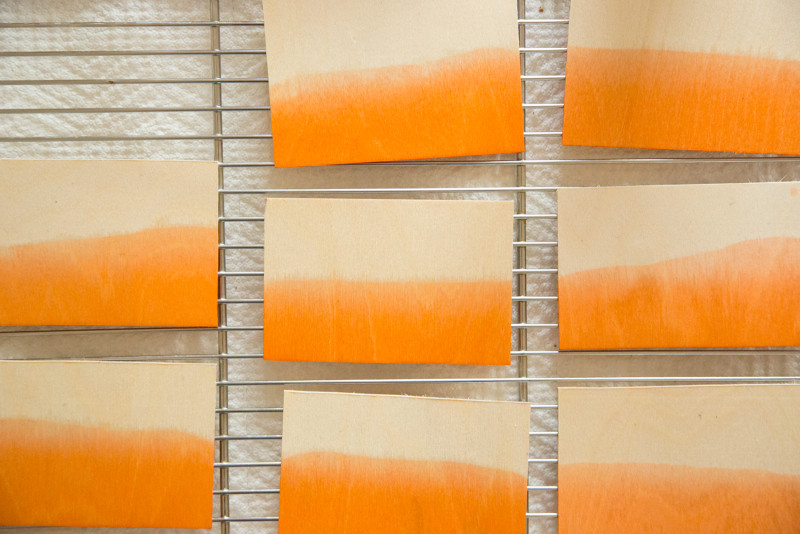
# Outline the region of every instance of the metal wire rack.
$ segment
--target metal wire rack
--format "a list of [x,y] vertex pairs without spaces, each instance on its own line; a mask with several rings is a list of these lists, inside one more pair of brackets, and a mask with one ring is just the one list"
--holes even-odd
[[[279,490],[281,393],[286,388],[464,396],[523,400],[531,403],[528,532],[557,532],[557,387],[564,385],[634,385],[682,383],[781,382],[798,380],[797,350],[722,350],[559,353],[557,345],[556,189],[561,186],[800,178],[800,158],[560,147],[560,130],[568,17],[568,0],[518,1],[525,122],[526,152],[511,159],[498,157],[344,166],[360,179],[337,176],[327,181],[299,173],[286,180],[271,176],[271,142],[263,30],[259,0],[173,0],[124,12],[113,20],[102,19],[102,8],[86,19],[86,3],[79,0],[59,18],[25,17],[25,5],[0,1],[0,119],[0,157],[112,157],[116,155],[170,159],[216,159],[219,163],[219,327],[212,331],[196,329],[0,330],[0,357],[17,357],[20,337],[38,347],[49,338],[103,338],[112,335],[157,337],[139,352],[109,350],[89,357],[135,359],[213,359],[219,364],[214,530],[220,532],[277,532]],[[513,364],[503,369],[466,369],[447,366],[302,366],[262,362],[260,340],[262,256],[263,198],[268,195],[446,198],[503,198],[515,200]],[[423,184],[408,179],[420,170],[443,170],[442,177]],[[81,63],[79,75],[59,75],[59,67]],[[149,75],[126,76],[129,66],[146,67]],[[178,340],[163,351],[155,349],[166,335]],[[58,353],[63,357],[86,357],[84,342],[72,354]],[[85,35],[99,35],[92,48],[85,48]],[[460,179],[459,174],[468,171],[486,180]],[[24,349],[33,357],[50,357],[34,349]],[[252,132],[253,116],[261,128]]]

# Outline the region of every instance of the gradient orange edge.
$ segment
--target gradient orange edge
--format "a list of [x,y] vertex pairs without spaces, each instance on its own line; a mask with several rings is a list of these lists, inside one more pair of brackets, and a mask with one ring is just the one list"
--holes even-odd
[[800,238],[766,238],[745,241],[718,250],[641,266],[619,266],[578,272],[559,277],[559,343],[562,350],[631,348],[800,346],[800,308],[796,296],[800,288]]
[[299,361],[318,361],[508,365],[510,361],[511,335],[511,281],[483,282],[351,282],[331,280],[266,282],[264,297],[264,358],[270,360]]
[[104,237],[45,242],[0,248],[0,324],[8,326],[42,325],[176,326],[217,327],[218,236],[216,228],[192,227],[172,227]]
[[773,534],[795,532],[800,521],[800,476],[779,474],[760,470],[732,469],[659,464],[597,463],[560,464],[558,471],[559,497],[558,501],[559,533],[564,534],[580,533],[607,534],[626,532],[648,533],[681,532]]
[[628,50],[576,47],[571,45],[568,49],[563,135],[564,145],[597,146],[789,154],[800,154],[800,65],[800,61],[780,60],[762,57],[658,50]]
[[27,419],[0,419],[0,524],[10,526],[74,526],[172,528],[211,528],[214,448],[214,442],[187,433],[169,430],[120,430]]
[[504,153],[524,151],[523,116],[521,97],[520,64],[518,50],[480,49],[433,62],[365,70],[301,76],[270,86],[272,132],[276,166],[284,167]]
[[280,529],[283,534],[327,532],[355,533],[368,532],[428,532],[523,533],[526,527],[527,479],[520,474],[465,463],[373,458],[327,452],[318,452],[283,457],[281,470]]

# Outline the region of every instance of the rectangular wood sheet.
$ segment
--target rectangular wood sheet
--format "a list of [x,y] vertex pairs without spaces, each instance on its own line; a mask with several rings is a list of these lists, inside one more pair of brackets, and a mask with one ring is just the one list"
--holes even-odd
[[800,304],[796,297],[800,288],[800,184],[792,182],[766,183],[590,188],[565,188],[558,191],[559,273],[559,348],[566,350],[597,349],[800,346]]
[[37,526],[207,528],[212,527],[212,499],[214,448],[214,424],[216,364],[181,364],[61,361],[0,361],[0,526]]
[[218,221],[217,166],[216,162],[107,160],[0,160],[0,283],[0,326],[78,325],[113,326],[164,326],[213,327],[217,325]]
[[800,385],[734,385],[620,388],[559,388],[559,442],[558,497],[559,533],[564,534],[584,534],[635,532],[701,532],[710,534],[794,532],[800,522],[800,458]]
[[263,0],[275,166],[282,167],[519,152],[524,150],[517,7],[513,0],[416,0],[399,2],[340,0],[334,3],[324,0]]
[[386,531],[412,533],[448,532],[523,533],[526,525],[527,461],[530,408],[527,403],[476,401],[414,397],[286,391],[284,401],[279,527],[282,534],[333,532],[341,534]]
[[513,202],[477,201],[310,199],[267,199],[265,221],[264,358],[271,360],[332,361],[384,363],[430,363],[507,365],[510,361],[512,268]]
[[800,154],[800,35],[796,28],[800,17],[800,3],[781,0],[763,0],[757,3],[740,0],[572,0],[570,7],[563,136],[564,145],[578,145],[789,154]]

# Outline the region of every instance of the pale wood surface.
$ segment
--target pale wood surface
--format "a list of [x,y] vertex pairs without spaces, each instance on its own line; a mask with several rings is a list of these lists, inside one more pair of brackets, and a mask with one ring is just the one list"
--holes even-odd
[[0,247],[67,239],[99,237],[136,232],[149,229],[180,226],[217,228],[217,163],[206,161],[73,160],[0,160],[0,243]]
[[276,0],[263,0],[270,82],[279,83],[294,76],[424,63],[482,48],[503,48],[517,52],[518,43],[516,3],[506,0],[456,0],[399,2],[380,0],[365,3],[352,0],[340,0],[334,4],[324,0],[302,0],[291,2]]
[[22,419],[74,424],[121,430],[174,430],[189,433],[209,441],[214,440],[214,413],[216,398],[216,364],[196,363],[91,362],[73,361],[0,361],[0,419]]
[[323,199],[293,199],[271,198],[266,201],[265,222],[265,280],[432,281],[510,281],[512,262],[513,201],[379,200]]
[[385,395],[374,395],[285,391],[284,398],[282,457],[286,457],[305,453],[325,451],[375,458],[458,462],[504,470],[527,477],[528,436],[530,409],[528,403],[481,401]]
[[641,463],[736,469],[754,469],[793,475],[800,475],[800,419],[797,415],[800,404],[800,385],[732,385],[728,386],[688,386],[621,388],[559,388],[558,454],[560,465],[584,463]]
[[745,240],[774,237],[800,237],[800,182],[681,185],[583,188],[563,188],[558,190],[558,258],[559,276],[592,269],[628,265],[646,265],[661,261],[719,249]]
[[569,46],[615,49],[646,49],[745,55],[783,59],[800,60],[800,32],[796,30],[800,15],[800,3],[781,0],[762,0],[756,5],[744,0],[574,0],[570,4]]

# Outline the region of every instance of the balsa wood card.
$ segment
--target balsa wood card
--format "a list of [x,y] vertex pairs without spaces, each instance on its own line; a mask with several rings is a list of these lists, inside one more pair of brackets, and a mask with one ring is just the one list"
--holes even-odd
[[506,365],[510,362],[513,218],[513,202],[498,201],[299,199],[270,198],[266,202],[265,224],[264,359],[281,360],[398,363],[481,364]]
[[0,326],[70,325],[215,327],[217,323],[218,224],[217,219],[217,163],[209,162],[32,160],[0,160]]
[[286,167],[520,152],[524,149],[517,6],[514,0],[412,0],[363,2],[352,0],[263,0],[266,37],[274,156],[276,167]]
[[800,385],[735,385],[621,388],[559,388],[558,514],[560,534],[678,533],[726,534],[730,533],[769,534],[798,532],[800,515]]
[[215,364],[183,364],[59,361],[0,361],[0,526],[156,527],[161,528],[212,528],[212,497],[214,450]]
[[800,346],[800,227],[800,183],[765,183],[591,188],[567,188],[558,191],[559,275],[559,342],[563,350],[587,349]]
[[475,401],[414,397],[286,391],[284,401],[279,527],[281,534],[335,532],[339,534],[390,533],[428,533],[523,534],[526,528],[527,485],[530,407],[528,403]]
[[800,16],[800,2],[765,0],[755,3],[744,0],[572,0],[570,11],[563,134],[564,145],[579,145],[763,153],[800,154],[800,32],[796,31]]

